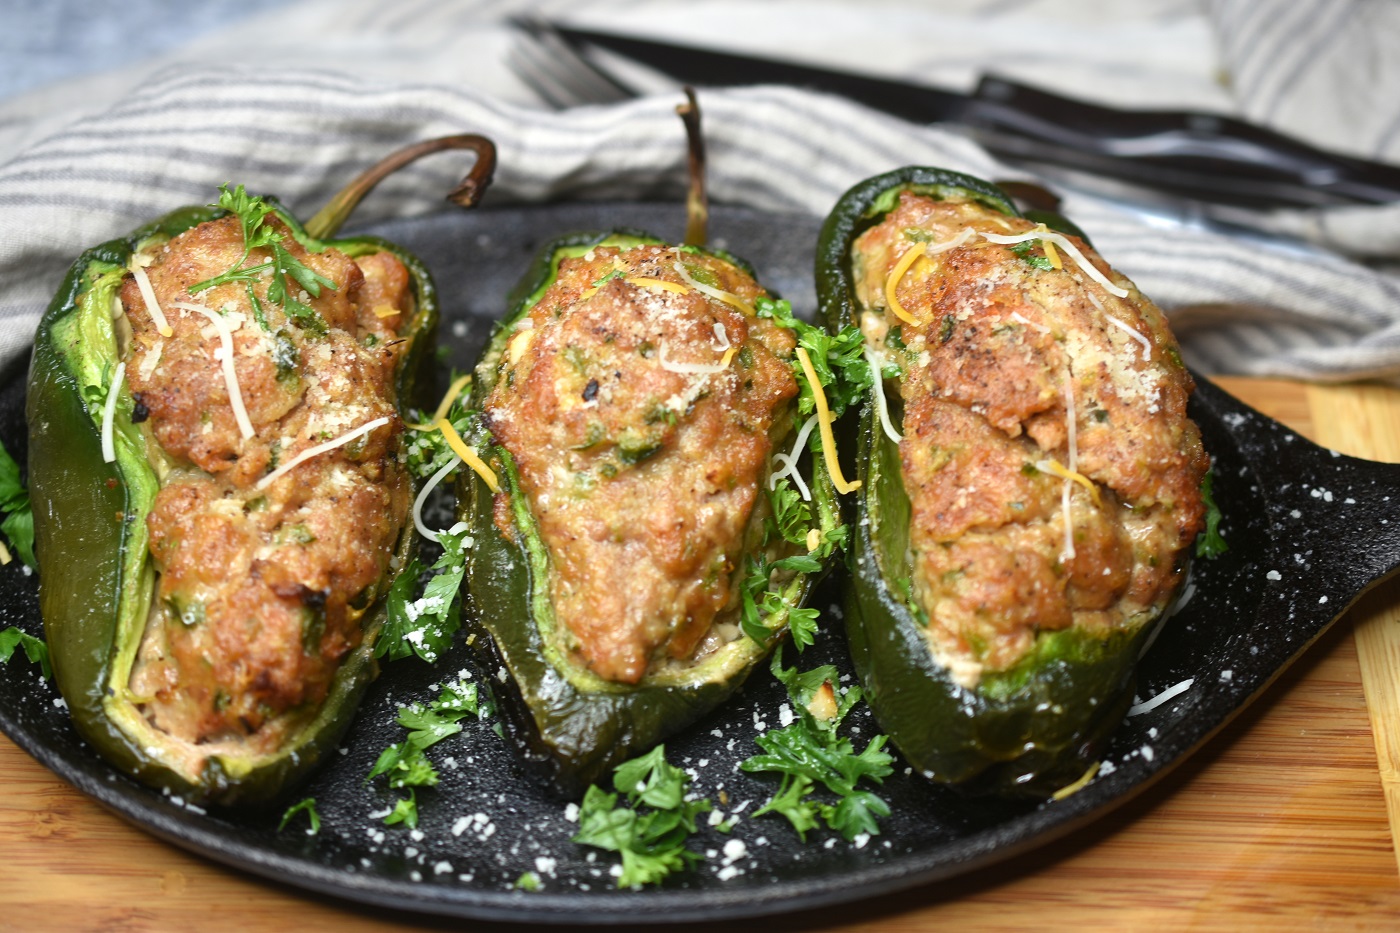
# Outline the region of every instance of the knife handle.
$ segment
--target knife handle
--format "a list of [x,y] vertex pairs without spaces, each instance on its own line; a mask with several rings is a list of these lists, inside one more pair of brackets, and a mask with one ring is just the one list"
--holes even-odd
[[1124,110],[1071,99],[996,76],[986,76],[980,81],[962,118],[978,136],[1025,159],[1037,159],[1038,143],[1045,147],[1039,160],[1066,164],[1076,153],[1087,158],[1086,169],[1101,160],[1110,160],[1120,169],[1137,164],[1159,184],[1175,175],[1186,187],[1199,188],[1203,178],[1209,187],[1240,202],[1284,200],[1303,206],[1349,202],[1382,203],[1400,200],[1400,167],[1329,153],[1285,135],[1226,116],[1194,112]]

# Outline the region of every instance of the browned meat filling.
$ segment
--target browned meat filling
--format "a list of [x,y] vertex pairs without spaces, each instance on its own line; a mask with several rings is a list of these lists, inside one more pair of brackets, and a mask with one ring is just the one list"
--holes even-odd
[[[974,683],[984,669],[1004,670],[1025,655],[1038,633],[1073,626],[1103,629],[1134,625],[1163,606],[1180,578],[1180,554],[1200,530],[1203,510],[1199,487],[1209,462],[1185,407],[1192,385],[1160,310],[1075,236],[1067,239],[1124,298],[1116,296],[1055,242],[994,243],[982,234],[1010,238],[1039,228],[968,201],[942,201],[905,192],[896,209],[853,246],[866,339],[903,365],[901,461],[912,508],[915,592],[929,617],[930,646],[964,684]],[[916,260],[899,262],[912,248],[924,251]]]
[[[359,618],[370,588],[383,579],[410,505],[411,487],[397,452],[402,428],[394,400],[394,370],[404,345],[394,339],[397,326],[412,310],[409,273],[393,254],[379,253],[353,260],[333,249],[311,254],[286,236],[294,256],[336,285],[301,297],[327,324],[323,337],[305,330],[266,297],[267,278],[254,285],[268,326],[258,324],[244,284],[229,283],[191,295],[188,288],[237,266],[244,253],[239,220],[229,217],[196,226],[153,252],[144,271],[173,334],[161,336],[134,277],[128,274],[120,296],[130,330],[126,373],[163,483],[146,522],[158,577],[156,598],[130,686],[155,727],[195,744],[231,740],[272,748],[287,724],[278,714],[312,709],[323,698],[342,658],[360,642]],[[242,437],[224,375],[219,327],[205,314],[179,305],[199,305],[221,314],[232,333],[234,367],[253,435]],[[389,421],[358,439],[304,461],[261,489],[258,481],[304,452],[384,416]],[[247,264],[264,262],[263,249],[254,251]]]
[[[718,616],[736,604],[735,581],[776,430],[786,430],[788,403],[798,390],[789,366],[795,344],[789,332],[734,306],[766,294],[745,272],[712,257],[649,245],[620,250],[609,246],[561,263],[559,276],[512,337],[486,409],[492,432],[516,460],[522,485],[552,560],[551,595],[556,616],[572,636],[579,661],[606,680],[635,684],[661,659],[694,656]],[[703,293],[695,284],[738,298],[732,303]]]

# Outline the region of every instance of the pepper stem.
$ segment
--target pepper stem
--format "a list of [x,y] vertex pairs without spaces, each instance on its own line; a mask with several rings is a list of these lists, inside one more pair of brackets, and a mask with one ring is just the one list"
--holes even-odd
[[677,106],[676,111],[682,119],[687,135],[690,185],[687,196],[687,221],[684,243],[691,246],[703,246],[707,242],[708,208],[705,174],[706,162],[699,107],[694,89],[688,86],[684,90],[688,102]]
[[305,224],[306,231],[313,239],[324,239],[335,234],[360,202],[378,183],[399,169],[425,156],[447,150],[468,149],[476,152],[476,160],[469,174],[445,198],[464,209],[475,205],[490,183],[496,163],[495,145],[487,137],[471,134],[462,134],[419,142],[395,152],[364,172],[341,191]]

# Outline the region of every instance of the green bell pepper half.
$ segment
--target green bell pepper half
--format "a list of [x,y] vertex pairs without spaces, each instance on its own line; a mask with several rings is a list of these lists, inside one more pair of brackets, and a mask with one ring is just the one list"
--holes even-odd
[[[480,477],[465,471],[459,482],[459,513],[474,535],[467,574],[476,639],[471,640],[488,670],[505,670],[502,715],[530,772],[551,792],[574,798],[617,764],[643,752],[712,711],[737,690],[785,632],[787,610],[772,611],[761,621],[772,637],[761,644],[744,635],[691,668],[650,674],[636,686],[607,682],[570,659],[552,608],[549,583],[550,561],[510,455],[480,426],[469,438],[498,476],[512,516],[512,535],[502,535],[494,521],[494,495]],[[594,247],[663,243],[649,234],[624,230],[606,234],[586,233],[561,237],[546,245],[508,298],[510,311],[500,323],[476,368],[470,407],[479,409],[496,382],[498,364],[514,327],[555,280],[562,258],[581,255]],[[814,521],[824,535],[841,524],[836,492],[819,456],[815,457],[811,486]],[[784,602],[791,607],[802,607],[829,562],[818,573],[797,573],[783,585]],[[747,264],[719,251],[708,251],[750,272]]]
[[[110,310],[131,255],[226,213],[206,206],[180,209],[123,237],[90,249],[75,262],[41,320],[32,357],[26,407],[29,426],[29,470],[40,574],[40,605],[56,681],[80,734],[104,757],[130,776],[191,801],[249,805],[270,802],[305,776],[336,744],[351,722],[364,689],[378,673],[372,650],[384,619],[384,597],[393,579],[382,581],[362,618],[363,641],[343,662],[319,708],[305,712],[305,719],[275,753],[253,756],[211,755],[197,775],[178,765],[174,743],[145,720],[127,687],[153,597],[156,573],[150,559],[145,521],[160,485],[146,457],[146,439],[130,418],[134,400],[123,385],[114,419],[115,463],[103,462],[100,434],[105,400],[118,352]],[[386,250],[397,256],[411,273],[416,309],[401,334],[412,341],[396,379],[401,408],[412,398],[419,365],[432,342],[438,318],[437,295],[423,263],[400,248],[373,237],[312,241],[293,217],[278,206],[277,215],[299,239],[337,248],[351,257]],[[414,536],[407,522],[392,566],[406,567]]]
[[[855,669],[878,722],[911,765],[932,780],[979,793],[1044,797],[1080,778],[1095,761],[1129,706],[1137,661],[1160,615],[1145,613],[1106,638],[1074,628],[1040,634],[1031,652],[1009,670],[985,673],[975,688],[962,687],[934,657],[925,634],[926,618],[912,595],[912,555],[909,545],[910,504],[902,478],[898,448],[881,429],[872,392],[851,428],[857,433],[859,489],[855,495],[851,556],[852,578],[847,589],[845,623]],[[816,277],[820,318],[831,331],[859,320],[851,267],[851,247],[857,237],[891,210],[904,189],[939,198],[970,198],[1011,216],[1022,216],[1008,196],[982,180],[942,169],[907,167],[860,182],[841,198],[824,224],[817,252]],[[898,423],[899,396],[887,393],[893,419]],[[1051,226],[1077,233],[1063,222]],[[1055,214],[1035,218],[1054,221]]]

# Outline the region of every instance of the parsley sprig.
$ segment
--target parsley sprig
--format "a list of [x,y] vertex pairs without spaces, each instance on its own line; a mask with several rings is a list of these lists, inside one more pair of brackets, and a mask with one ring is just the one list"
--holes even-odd
[[310,825],[306,831],[308,835],[315,835],[319,833],[321,822],[316,807],[314,797],[308,797],[288,807],[281,819],[278,826],[279,832],[285,828],[298,814],[305,813]]
[[[878,734],[857,754],[850,739],[839,735],[837,730],[852,707],[863,697],[859,687],[853,686],[840,695],[836,693],[837,673],[833,665],[824,665],[807,672],[783,668],[781,647],[770,664],[774,675],[785,684],[799,718],[787,727],[765,733],[754,740],[765,752],[742,761],[741,770],[753,773],[769,772],[783,775],[779,791],[754,816],[772,812],[786,817],[804,841],[808,831],[824,823],[850,841],[861,834],[878,835],[878,820],[890,814],[889,805],[875,793],[859,786],[863,779],[879,784],[893,772],[893,757],[883,749],[887,738]],[[834,707],[829,717],[815,716],[810,708],[819,692],[828,690]],[[819,784],[838,798],[834,804],[812,798]]]
[[[685,847],[686,839],[696,831],[696,816],[711,809],[708,800],[688,799],[690,779],[682,770],[666,763],[664,746],[658,746],[648,753],[619,765],[614,772],[615,793],[609,793],[596,785],[590,786],[579,809],[579,831],[572,841],[621,854],[621,871],[616,878],[619,889],[655,883],[702,860],[701,856]],[[619,796],[626,800],[619,806]]]
[[[298,299],[288,281],[288,277],[310,297],[319,297],[322,288],[336,289],[336,283],[311,269],[294,256],[285,245],[286,235],[267,222],[269,215],[275,214],[275,208],[262,197],[249,195],[242,184],[231,190],[227,183],[221,187],[217,205],[238,217],[242,226],[244,249],[242,257],[226,272],[189,287],[192,295],[223,284],[240,283],[245,286],[255,319],[264,331],[272,332],[263,305],[253,286],[266,274],[269,278],[265,293],[268,301],[281,306],[285,314],[311,333],[323,336],[327,330],[326,322],[313,308]],[[246,266],[253,249],[265,248],[270,251],[272,259]],[[303,246],[314,253],[325,248],[304,241]]]
[[408,789],[409,797],[397,799],[394,809],[384,820],[387,825],[403,824],[415,829],[417,825],[416,788],[436,786],[440,778],[435,767],[425,754],[426,749],[463,730],[461,720],[471,716],[482,718],[490,714],[490,704],[479,697],[478,686],[460,679],[443,687],[438,698],[425,706],[417,703],[399,709],[396,722],[410,731],[406,739],[383,750],[366,779],[366,783],[387,774],[390,789]]
[[34,554],[34,527],[29,495],[21,481],[19,466],[10,454],[0,444],[0,511],[6,515],[0,525],[0,529],[26,565],[33,569],[37,566]]
[[1197,539],[1195,549],[1197,556],[1213,559],[1223,555],[1228,549],[1227,542],[1221,534],[1219,528],[1223,516],[1213,497],[1213,471],[1207,471],[1201,483],[1201,491],[1206,511],[1205,519],[1206,527]]

